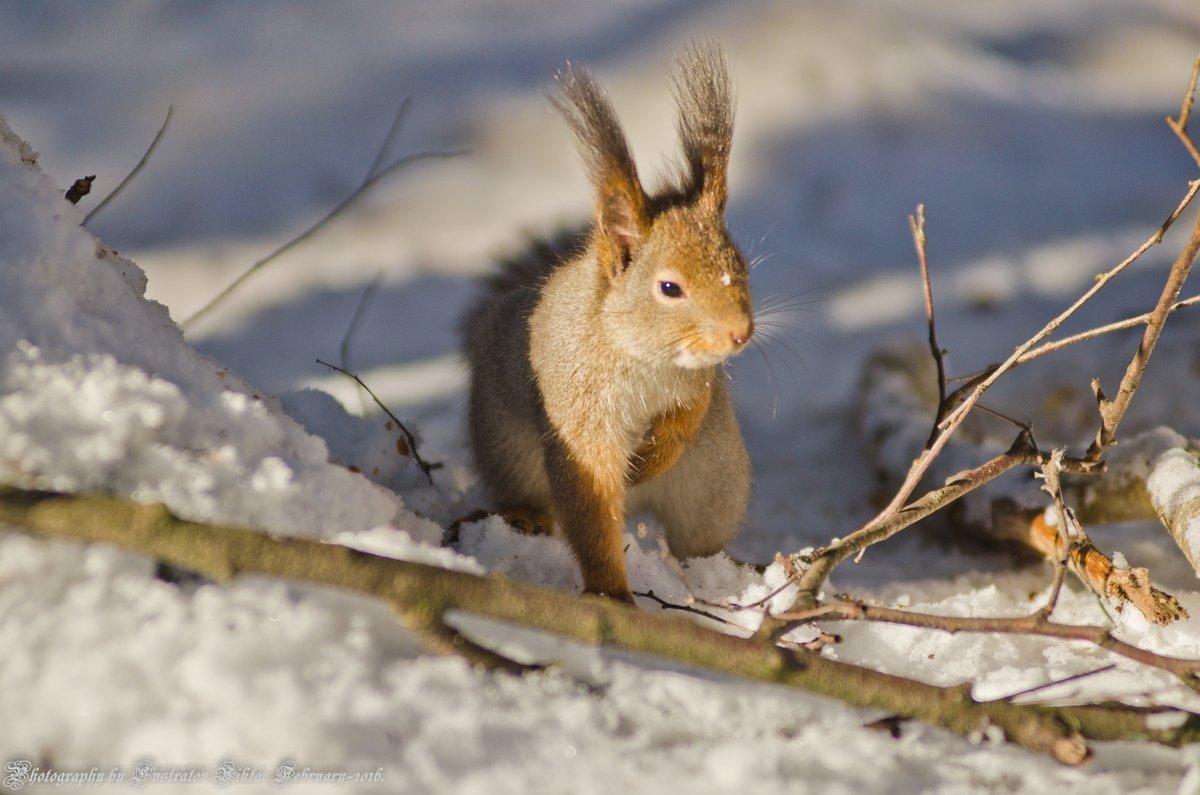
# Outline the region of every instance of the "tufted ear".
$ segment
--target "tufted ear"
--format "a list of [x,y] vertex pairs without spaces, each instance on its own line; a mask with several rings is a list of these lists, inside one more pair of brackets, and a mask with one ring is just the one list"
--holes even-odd
[[626,141],[608,97],[585,70],[568,65],[555,76],[561,88],[561,96],[552,97],[553,104],[574,130],[596,194],[595,240],[599,248],[601,266],[610,279],[619,275],[628,265],[648,226],[647,201]]
[[677,59],[678,71],[673,78],[679,114],[678,129],[684,154],[686,174],[685,192],[718,211],[723,211],[728,197],[727,169],[731,146],[734,115],[732,89],[725,58],[717,45],[694,43]]

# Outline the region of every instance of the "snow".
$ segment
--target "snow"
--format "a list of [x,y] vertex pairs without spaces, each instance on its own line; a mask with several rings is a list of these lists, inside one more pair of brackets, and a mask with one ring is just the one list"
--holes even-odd
[[1172,447],[1154,459],[1153,468],[1146,481],[1152,503],[1160,516],[1168,517],[1180,522],[1177,537],[1189,560],[1200,561],[1200,483],[1200,469],[1194,453],[1180,447]]
[[[671,600],[756,601],[784,581],[778,563],[760,574],[733,561],[802,551],[849,532],[870,516],[878,466],[903,467],[927,434],[928,412],[912,385],[931,387],[921,295],[906,217],[924,201],[939,332],[952,373],[971,372],[1001,358],[1158,227],[1195,171],[1161,118],[1175,111],[1196,50],[1196,9],[1174,0],[977,3],[629,3],[498,2],[297,7],[283,3],[88,4],[59,14],[52,3],[9,3],[0,16],[0,481],[65,490],[107,490],[193,517],[312,537],[386,555],[576,590],[579,577],[561,540],[517,535],[496,518],[464,526],[457,551],[438,545],[446,526],[480,505],[462,437],[463,372],[456,323],[479,275],[530,237],[585,218],[591,201],[571,140],[542,94],[565,58],[591,67],[613,95],[643,174],[652,182],[676,148],[666,66],[687,40],[715,35],[729,52],[739,93],[728,223],[750,261],[756,301],[771,306],[770,335],[732,366],[732,386],[756,474],[748,526],[726,555],[682,565],[662,555],[656,526],[626,528],[632,586]],[[456,614],[461,630],[556,665],[524,678],[480,674],[459,660],[425,657],[381,603],[253,577],[223,587],[159,581],[151,562],[121,551],[0,534],[0,716],[0,768],[17,759],[59,772],[103,770],[105,785],[69,784],[62,791],[125,790],[136,764],[214,774],[226,760],[250,774],[229,791],[265,791],[281,766],[358,775],[354,782],[293,784],[300,792],[659,792],[1192,792],[1200,775],[1196,750],[1099,743],[1090,765],[1073,770],[1015,748],[907,724],[898,740],[863,725],[884,716],[787,690],[706,676],[655,661],[587,649]],[[896,626],[827,624],[843,638],[828,655],[939,684],[972,683],[976,698],[999,697],[1110,665],[1113,669],[1022,697],[1072,702],[1111,698],[1200,709],[1200,700],[1165,674],[1081,645],[1008,636],[946,635]],[[828,589],[929,613],[1021,616],[1047,598],[1048,569],[929,544],[914,529],[837,569]],[[1096,431],[1092,376],[1112,391],[1137,338],[1128,332],[1020,368],[984,399],[989,407],[1032,420],[1039,444],[1082,448]],[[1121,435],[1166,426],[1112,452],[1164,482],[1200,426],[1200,323],[1186,313],[1172,319]],[[378,187],[352,212],[254,277],[227,304],[184,333],[176,326],[241,271],[344,197],[361,179],[401,97],[416,97],[394,153],[466,146],[470,155],[413,166]],[[1141,566],[1200,617],[1195,573],[1160,527],[1087,528],[1100,547]],[[1182,238],[1177,229],[1065,329],[1064,334],[1148,310]],[[373,282],[347,362],[420,437],[435,483],[397,451],[397,429],[353,383],[313,361],[335,361],[364,289]],[[1175,656],[1200,657],[1196,617],[1164,628],[1108,609],[1120,638]],[[1012,443],[1013,427],[985,417],[946,452],[942,477]],[[81,219],[139,158],[170,103],[176,118],[145,172],[84,230]],[[1055,613],[1059,621],[1109,621],[1093,595],[1067,588]],[[79,176],[96,173],[95,193],[73,208],[60,195]],[[874,355],[879,388],[864,399],[863,374]],[[153,791],[205,791],[204,785],[155,781]],[[873,434],[894,431],[885,450],[868,450]],[[721,613],[749,628],[754,615]]]

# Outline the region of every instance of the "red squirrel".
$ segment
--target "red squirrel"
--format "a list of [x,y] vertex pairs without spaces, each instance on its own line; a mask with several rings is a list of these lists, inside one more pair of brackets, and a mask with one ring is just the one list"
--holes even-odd
[[581,571],[586,592],[633,602],[624,565],[622,530],[627,514],[646,510],[662,524],[671,553],[680,558],[715,554],[735,535],[743,519],[750,492],[750,465],[727,389],[724,361],[743,350],[754,332],[747,263],[726,229],[727,171],[733,126],[732,90],[724,57],[716,46],[693,46],[679,58],[675,86],[683,161],[677,181],[649,195],[644,189],[610,100],[588,73],[569,64],[557,77],[561,93],[551,101],[575,133],[595,195],[594,223],[571,251],[543,245],[496,277],[465,319],[466,352],[470,368],[469,438],[475,464],[494,509],[520,530],[547,532],[556,527],[568,542]]

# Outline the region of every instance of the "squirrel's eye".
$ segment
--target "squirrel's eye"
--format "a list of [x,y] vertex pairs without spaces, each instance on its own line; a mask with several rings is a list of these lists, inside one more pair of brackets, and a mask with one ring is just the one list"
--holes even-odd
[[659,281],[659,290],[663,296],[674,299],[683,297],[684,292],[681,286],[675,282],[667,281]]

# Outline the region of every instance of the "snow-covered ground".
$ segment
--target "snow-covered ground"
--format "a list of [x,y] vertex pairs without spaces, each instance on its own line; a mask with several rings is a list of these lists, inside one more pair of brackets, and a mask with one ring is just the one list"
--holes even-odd
[[[1161,120],[1175,111],[1200,41],[1200,11],[1191,0],[1012,2],[548,2],[320,4],[208,2],[25,2],[0,5],[0,143],[0,479],[62,489],[104,489],[166,504],[187,517],[242,523],[574,589],[578,578],[560,541],[515,535],[495,519],[466,528],[459,556],[434,548],[445,524],[479,504],[462,439],[463,383],[455,327],[474,278],[530,237],[586,218],[591,198],[570,137],[543,97],[554,69],[567,59],[588,65],[611,91],[645,175],[676,150],[667,72],[672,54],[695,37],[718,37],[730,56],[739,98],[728,225],[748,256],[763,259],[751,277],[757,300],[785,301],[784,329],[732,365],[735,394],[757,476],[750,518],[730,552],[760,562],[844,535],[869,516],[878,485],[872,457],[856,430],[857,389],[867,356],[896,341],[923,342],[924,318],[906,215],[926,203],[939,331],[952,371],[965,374],[1002,356],[1150,234],[1177,202],[1196,169]],[[380,604],[249,577],[230,587],[181,587],[156,580],[152,562],[123,553],[0,533],[0,765],[22,761],[127,787],[138,763],[210,777],[229,759],[246,779],[231,791],[266,789],[281,764],[359,777],[355,783],[308,783],[308,791],[548,793],[635,792],[1195,792],[1200,786],[1200,751],[1101,743],[1088,766],[1072,770],[1022,751],[909,725],[900,739],[861,727],[879,716],[790,691],[704,677],[642,661],[573,652],[562,669],[521,679],[477,673],[460,661],[424,657]],[[836,657],[939,683],[975,682],[977,697],[998,697],[1112,662],[1087,646],[861,625],[840,628]],[[927,545],[911,531],[836,571],[832,586],[860,597],[966,615],[1021,614],[1045,597],[1049,570]],[[1114,384],[1136,338],[1122,336],[1024,368],[990,404],[1034,421],[1041,442],[1085,443],[1093,429],[1089,377]],[[417,164],[378,186],[350,213],[252,278],[230,301],[182,333],[176,326],[252,262],[309,224],[361,182],[403,97],[414,99],[394,152],[467,147],[469,155]],[[1175,317],[1122,433],[1162,423],[1200,438],[1200,318]],[[678,570],[630,527],[632,587],[675,598],[752,596],[772,581],[719,557]],[[1130,524],[1093,533],[1200,614],[1195,574],[1161,528]],[[432,485],[395,450],[395,433],[352,385],[313,360],[335,361],[364,289],[377,279],[348,348],[349,363],[423,439],[423,454],[445,464]],[[1120,660],[1113,670],[1042,694],[1065,700],[1114,698],[1198,706],[1164,674]],[[1149,309],[1182,236],[1178,229],[1069,328],[1073,331]],[[1199,618],[1156,629],[1128,611],[1116,618],[1121,636],[1173,655],[1200,657]],[[137,161],[172,103],[176,116],[150,166],[84,230],[81,218]],[[1071,589],[1059,604],[1061,620],[1105,621],[1095,597]],[[95,193],[73,209],[58,196],[83,174],[97,174]],[[201,785],[155,780],[154,791],[201,791]]]

